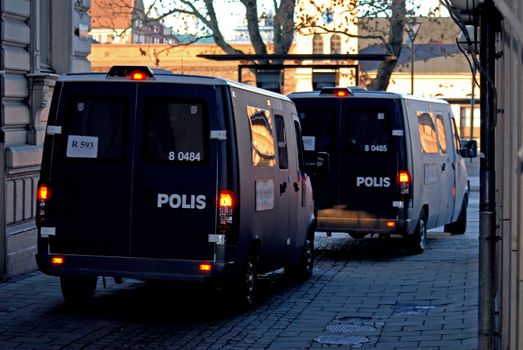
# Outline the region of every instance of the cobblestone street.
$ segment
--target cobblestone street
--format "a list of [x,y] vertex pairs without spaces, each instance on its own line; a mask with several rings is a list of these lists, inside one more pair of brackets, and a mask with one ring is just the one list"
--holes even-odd
[[335,234],[331,237],[317,232],[316,244],[317,248],[316,266],[313,277],[302,283],[295,284],[286,280],[280,271],[261,277],[261,301],[252,311],[241,313],[228,310],[211,290],[183,286],[156,286],[133,280],[126,280],[118,286],[109,278],[104,289],[101,278],[92,306],[82,311],[68,309],[63,302],[58,279],[36,272],[20,276],[0,285],[0,349],[7,349],[298,349],[321,348],[404,349],[477,349],[478,219],[478,193],[473,191],[469,206],[469,228],[464,236],[453,236],[437,230],[429,233],[428,249],[422,255],[406,255],[400,238],[352,240],[347,234]]

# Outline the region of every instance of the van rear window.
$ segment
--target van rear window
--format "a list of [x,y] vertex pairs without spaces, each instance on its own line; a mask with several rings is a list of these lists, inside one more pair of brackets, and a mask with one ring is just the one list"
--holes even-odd
[[348,117],[346,125],[346,138],[348,153],[384,153],[390,151],[390,139],[389,114],[384,111],[353,110],[348,113]]
[[144,120],[145,120],[144,137],[144,160],[150,162],[176,162],[199,163],[204,162],[206,158],[205,136],[208,129],[207,125],[206,110],[205,103],[201,101],[188,102],[185,100],[181,101],[170,98],[150,98],[146,100]]
[[119,97],[108,97],[90,96],[88,97],[73,97],[69,100],[68,111],[66,118],[67,142],[66,157],[72,158],[120,159],[122,155],[123,141],[122,131],[126,130],[127,112],[127,99]]

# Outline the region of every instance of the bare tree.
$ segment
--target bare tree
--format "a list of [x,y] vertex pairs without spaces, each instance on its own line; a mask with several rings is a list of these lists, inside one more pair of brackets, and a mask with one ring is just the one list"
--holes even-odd
[[[327,3],[314,0],[307,0],[307,5],[312,5],[316,10],[312,13],[308,11],[302,11],[303,15],[298,18],[297,29],[304,33],[311,34],[334,33],[353,38],[368,39],[373,39],[380,43],[387,53],[397,58],[400,56],[403,44],[403,36],[407,23],[416,18],[415,14],[420,8],[419,2],[412,0],[333,0]],[[371,80],[367,87],[373,90],[385,90],[389,83],[390,78],[397,64],[397,60],[386,60],[379,64],[375,78]],[[334,24],[326,24],[324,18],[325,14],[337,6],[342,6],[346,8],[335,20]],[[372,28],[372,19],[380,17],[387,18],[388,22],[388,27]],[[366,35],[352,31],[353,27],[364,28]],[[434,11],[429,15],[435,15]]]
[[[239,54],[244,53],[227,42],[220,27],[220,21],[225,22],[231,18],[218,18],[216,7],[216,1],[210,0],[154,0],[149,2],[144,6],[143,0],[92,0],[99,2],[99,6],[107,7],[107,13],[119,13],[132,11],[134,18],[139,18],[145,26],[149,22],[156,22],[171,18],[188,33],[183,38],[171,46],[187,45],[197,42],[203,38],[212,38],[218,47],[228,54]],[[295,25],[294,16],[296,0],[273,0],[270,4],[264,1],[264,6],[271,7],[267,10],[274,14],[272,18],[272,40],[264,41],[259,26],[260,16],[258,12],[259,6],[258,0],[224,0],[219,6],[239,4],[243,5],[249,38],[254,52],[258,54],[265,54],[269,53],[284,54],[288,52],[293,42]],[[128,25],[133,27],[134,22]]]

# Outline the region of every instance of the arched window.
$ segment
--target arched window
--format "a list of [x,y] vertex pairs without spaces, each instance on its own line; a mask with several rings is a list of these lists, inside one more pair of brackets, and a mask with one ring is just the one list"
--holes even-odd
[[318,34],[315,34],[313,37],[313,54],[323,54],[323,39],[322,35]]
[[341,40],[339,35],[335,34],[331,36],[330,41],[330,53],[333,54],[341,54]]

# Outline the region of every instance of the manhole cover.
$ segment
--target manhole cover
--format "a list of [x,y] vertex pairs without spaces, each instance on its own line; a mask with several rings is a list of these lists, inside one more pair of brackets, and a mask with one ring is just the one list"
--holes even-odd
[[337,345],[360,345],[369,342],[369,338],[358,336],[339,336],[333,335],[335,336],[319,336],[314,339],[314,341],[322,344]]
[[326,327],[326,330],[331,332],[352,333],[359,333],[376,332],[377,328],[370,326],[363,325],[345,324],[339,324],[335,325],[330,325]]

